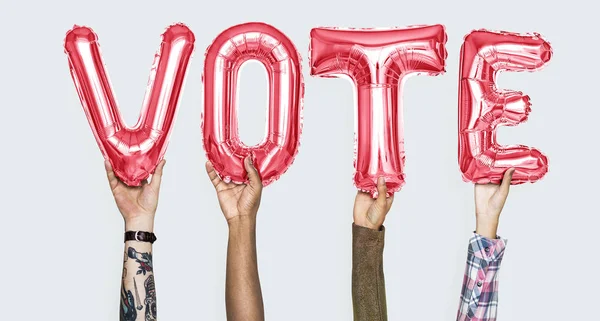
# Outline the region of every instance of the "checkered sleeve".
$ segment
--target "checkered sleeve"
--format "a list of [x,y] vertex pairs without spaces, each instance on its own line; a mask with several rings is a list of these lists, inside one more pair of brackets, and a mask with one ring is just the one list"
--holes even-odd
[[507,241],[499,237],[495,239],[489,239],[475,233],[469,242],[468,254],[462,289],[461,293],[460,304],[457,316],[457,321],[496,321],[498,299],[498,274]]

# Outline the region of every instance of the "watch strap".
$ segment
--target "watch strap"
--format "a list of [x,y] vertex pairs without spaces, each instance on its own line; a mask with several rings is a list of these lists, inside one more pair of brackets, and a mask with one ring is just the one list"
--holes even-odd
[[136,241],[143,242],[154,243],[157,239],[154,233],[150,232],[140,231],[127,231],[125,232],[125,236],[124,238],[125,242],[130,241]]

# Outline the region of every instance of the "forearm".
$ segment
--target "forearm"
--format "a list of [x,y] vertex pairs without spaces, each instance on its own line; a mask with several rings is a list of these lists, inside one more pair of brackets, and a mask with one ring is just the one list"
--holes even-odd
[[[121,292],[120,321],[156,321],[156,295],[153,268],[152,253],[152,244],[148,242],[128,241],[125,244],[123,270]],[[143,231],[152,232],[152,225],[149,221],[144,224],[126,224],[126,230],[133,231]]]
[[387,315],[386,298],[383,266],[383,257],[384,239],[385,231],[382,226],[380,231],[358,226],[353,224],[353,245],[352,268],[352,291],[354,318],[355,321],[387,321]]
[[229,220],[229,237],[227,255],[226,284],[226,303],[227,317],[229,321],[245,320],[260,321],[264,320],[264,310],[257,264],[256,237],[256,219],[248,216],[239,216]]
[[495,239],[497,236],[497,231],[499,223],[499,218],[495,217],[477,216],[476,221],[476,234],[477,234],[489,239]]

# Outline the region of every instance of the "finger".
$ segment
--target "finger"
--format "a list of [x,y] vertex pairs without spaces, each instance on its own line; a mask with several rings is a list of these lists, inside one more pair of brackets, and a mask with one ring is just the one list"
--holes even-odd
[[382,209],[388,207],[386,206],[387,200],[387,188],[386,184],[385,179],[384,177],[379,177],[378,179],[377,186],[377,190],[378,194],[376,202]]
[[109,184],[111,190],[117,187],[119,181],[114,172],[111,164],[110,161],[106,160],[105,159],[104,164],[105,168]]
[[394,200],[394,195],[393,193],[387,198],[386,202],[388,203],[386,203],[387,207],[387,211],[389,211],[390,210]]
[[371,193],[367,191],[365,191],[358,189],[357,192],[356,197],[362,197],[367,196],[370,198],[368,199],[373,199],[374,196]]
[[205,165],[207,173],[214,187],[217,187],[221,181],[212,164],[210,161],[207,161]]
[[500,187],[500,191],[504,198],[505,197],[507,196],[509,192],[512,179],[515,170],[514,168],[510,168],[504,173],[502,181]]
[[251,154],[244,159],[244,162],[245,168],[248,174],[249,181],[249,185],[253,188],[260,190],[261,187],[262,189],[262,182],[259,174],[257,170],[254,166],[252,161]]
[[163,159],[158,165],[155,170],[150,183],[151,187],[157,192],[160,188],[161,183],[163,174],[163,169],[167,161]]

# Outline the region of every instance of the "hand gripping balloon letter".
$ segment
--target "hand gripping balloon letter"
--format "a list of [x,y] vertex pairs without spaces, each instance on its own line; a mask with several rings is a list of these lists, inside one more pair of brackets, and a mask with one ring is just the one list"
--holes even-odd
[[[302,104],[304,86],[301,73],[300,57],[291,40],[278,30],[269,25],[261,23],[247,23],[232,27],[222,32],[209,47],[206,54],[203,79],[205,91],[205,101],[202,125],[204,150],[215,169],[224,180],[242,183],[247,181],[247,174],[244,168],[243,159],[250,154],[265,186],[276,180],[288,169],[297,153],[300,141]],[[237,84],[239,68],[247,61],[251,59],[259,61],[266,68],[269,81],[269,97],[266,136],[258,145],[250,147],[243,144],[239,137],[237,109]]]
[[430,75],[437,75],[445,72],[445,60],[447,56],[445,45],[447,39],[444,27],[440,24],[430,26],[417,26],[400,29],[360,29],[316,28],[311,31],[311,75],[330,77],[336,76],[349,77],[353,82],[357,97],[357,109],[355,109],[355,169],[354,182],[357,188],[375,195],[378,177],[384,176],[389,192],[397,192],[404,184],[404,164],[405,160],[401,98],[403,81],[410,75],[424,73]]
[[459,82],[459,164],[464,180],[476,183],[499,183],[505,171],[509,168],[516,168],[511,182],[513,185],[528,182],[536,182],[548,172],[548,160],[540,151],[523,145],[507,146],[498,145],[496,141],[496,126],[514,126],[527,120],[530,109],[529,97],[520,92],[507,90],[500,91],[496,87],[496,74],[500,71],[532,71],[540,69],[550,60],[552,53],[550,44],[538,35],[524,35],[502,32],[492,32],[484,30],[477,30],[466,36],[461,50]]
[[[162,42],[153,64],[140,116],[136,125],[130,128],[126,126],[119,112],[117,102],[101,57],[97,36],[90,28],[77,26],[67,33],[64,46],[69,62],[71,74],[90,125],[103,155],[112,165],[117,176],[127,185],[138,186],[153,172],[165,153],[188,63],[192,53],[195,39],[193,32],[184,25],[178,24],[169,27],[162,35]],[[134,35],[131,40],[137,41]]]

